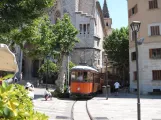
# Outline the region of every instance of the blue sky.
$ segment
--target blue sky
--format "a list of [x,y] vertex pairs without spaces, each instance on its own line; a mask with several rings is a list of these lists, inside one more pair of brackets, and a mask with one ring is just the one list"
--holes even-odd
[[[106,0],[107,2],[108,7],[110,15],[110,18],[111,16],[113,22],[112,27],[115,28],[120,28],[124,26],[125,28],[128,24],[128,17],[127,4],[127,0]],[[99,1],[101,5],[102,6],[103,6],[104,0],[99,0]]]

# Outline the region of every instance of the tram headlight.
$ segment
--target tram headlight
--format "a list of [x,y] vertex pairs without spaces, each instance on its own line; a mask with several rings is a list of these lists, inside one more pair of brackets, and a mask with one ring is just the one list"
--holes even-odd
[[77,90],[79,91],[80,89],[78,86]]

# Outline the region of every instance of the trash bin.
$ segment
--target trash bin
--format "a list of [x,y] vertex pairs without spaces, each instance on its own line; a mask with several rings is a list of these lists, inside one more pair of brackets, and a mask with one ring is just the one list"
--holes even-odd
[[106,90],[106,86],[102,86],[102,92],[105,96],[107,92]]

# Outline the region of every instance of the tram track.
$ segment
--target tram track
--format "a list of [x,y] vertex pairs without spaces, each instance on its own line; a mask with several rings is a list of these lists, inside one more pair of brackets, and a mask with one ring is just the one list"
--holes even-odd
[[[79,120],[75,118],[79,117],[75,115],[78,114],[78,111],[80,115],[81,113],[81,116],[86,117],[82,119],[85,120],[93,120],[93,119],[89,111],[88,106],[88,100],[84,101],[75,101],[72,106],[71,113],[71,120]],[[80,106],[82,107],[79,107]]]

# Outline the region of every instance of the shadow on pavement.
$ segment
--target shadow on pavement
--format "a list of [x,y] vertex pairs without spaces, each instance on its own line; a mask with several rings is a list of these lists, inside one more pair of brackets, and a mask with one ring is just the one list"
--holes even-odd
[[42,98],[43,100],[44,96],[42,95],[36,95],[35,93],[34,98],[35,100],[38,99]]

